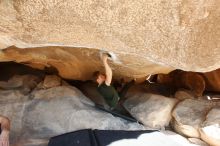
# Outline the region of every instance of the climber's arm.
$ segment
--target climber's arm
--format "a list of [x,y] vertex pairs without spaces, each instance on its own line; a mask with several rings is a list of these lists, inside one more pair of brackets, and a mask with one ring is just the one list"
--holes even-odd
[[112,79],[112,70],[109,65],[107,61],[108,57],[107,53],[106,55],[105,53],[102,58],[105,69],[105,73],[106,77],[105,84],[109,86],[110,86]]

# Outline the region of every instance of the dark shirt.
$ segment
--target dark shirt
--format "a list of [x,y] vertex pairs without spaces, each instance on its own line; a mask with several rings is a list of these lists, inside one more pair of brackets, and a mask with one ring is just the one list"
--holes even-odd
[[114,87],[110,85],[111,86],[106,85],[105,81],[104,83],[100,84],[102,85],[99,85],[97,89],[100,94],[102,95],[106,102],[109,106],[115,108],[119,100],[120,99],[118,94]]

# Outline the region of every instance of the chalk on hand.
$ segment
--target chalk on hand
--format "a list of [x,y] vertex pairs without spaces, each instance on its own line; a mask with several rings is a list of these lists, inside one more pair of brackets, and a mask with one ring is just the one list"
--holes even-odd
[[107,51],[102,50],[101,49],[100,54],[101,59],[103,54],[107,54],[108,55],[110,60],[111,60],[115,63],[117,63],[121,64],[120,60],[118,58],[115,53],[111,52],[107,52]]

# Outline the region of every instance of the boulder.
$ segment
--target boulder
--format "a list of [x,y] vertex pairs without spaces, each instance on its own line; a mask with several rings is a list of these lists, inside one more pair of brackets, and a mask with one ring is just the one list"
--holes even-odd
[[160,83],[165,84],[168,86],[170,86],[175,89],[178,90],[181,88],[187,89],[191,91],[194,96],[198,97],[202,96],[204,91],[205,91],[206,84],[205,80],[201,74],[194,72],[188,72],[180,70],[175,70],[167,74],[159,74],[157,78],[157,82]]
[[155,131],[157,132],[146,133],[139,135],[136,139],[134,138],[124,139],[113,142],[108,146],[199,146],[194,144],[193,144],[189,142],[186,138],[173,132],[169,131]]
[[206,81],[206,90],[211,91],[219,92],[220,90],[220,69],[219,69],[209,72],[204,73],[203,75]]
[[0,81],[0,88],[7,90],[19,90],[21,93],[26,94],[30,93],[38,84],[41,80],[41,78],[37,76],[33,75],[14,75],[14,76],[7,81],[8,82],[4,81]]
[[173,119],[172,124],[175,130],[179,133],[189,137],[200,138],[200,136],[199,129],[205,119],[206,115],[210,109],[214,106],[213,102],[206,100],[205,100],[186,99],[180,102],[179,102],[175,108],[172,113]]
[[166,125],[167,126],[168,126],[171,119],[171,112],[173,108],[177,102],[177,100],[173,98],[169,98],[164,96],[153,94],[141,93],[143,94],[136,94],[136,96],[133,96],[126,100],[123,105],[127,109],[130,114],[147,127],[153,128],[156,129],[164,129]]
[[0,90],[0,103],[6,104],[7,103],[20,102],[28,100],[29,97],[28,96],[24,96],[24,94],[23,94],[18,90]]
[[201,135],[201,138],[209,144],[213,146],[220,146],[220,108],[218,107],[219,108],[214,108],[209,111],[206,117],[206,119],[203,123],[199,131]]
[[0,113],[5,116],[9,117],[11,121],[12,125],[11,130],[11,146],[46,146],[49,138],[53,136],[59,135],[64,133],[87,128],[95,129],[118,130],[141,130],[145,129],[143,126],[137,123],[130,123],[122,119],[114,117],[110,114],[95,109],[94,104],[91,100],[84,96],[77,88],[66,85],[58,86],[46,89],[42,89],[34,90],[28,99],[29,100],[6,102],[0,102]]
[[188,138],[189,141],[194,144],[200,146],[209,146],[209,145],[200,139],[196,138]]
[[171,1],[158,0],[132,1],[134,0],[120,1],[111,0],[105,1],[92,0],[76,1],[69,0],[63,1],[48,1],[40,0],[36,1],[8,0],[0,0],[0,21],[0,49],[4,49],[15,44],[15,49],[10,52],[8,49],[0,52],[0,61],[11,61],[20,62],[38,68],[53,66],[57,68],[61,76],[70,79],[74,79],[85,80],[91,77],[92,72],[102,68],[99,58],[99,51],[103,50],[113,52],[120,60],[119,64],[113,63],[115,75],[122,76],[140,78],[149,74],[166,73],[177,68],[179,69],[192,71],[205,72],[220,68],[219,51],[220,37],[219,24],[220,22],[219,17],[220,9],[218,0],[204,1],[169,0]]
[[61,78],[55,75],[48,75],[46,76],[45,77],[43,83],[43,88],[49,88],[59,86],[61,85]]
[[202,73],[190,72],[178,70],[173,71],[168,74],[159,74],[157,77],[157,82],[160,83],[167,84],[165,85],[170,86],[173,88],[177,88],[175,89],[179,90],[179,88],[184,88],[190,90],[195,96],[200,97],[202,96],[204,91],[210,91],[219,92],[220,90],[220,69],[219,69],[204,73]]

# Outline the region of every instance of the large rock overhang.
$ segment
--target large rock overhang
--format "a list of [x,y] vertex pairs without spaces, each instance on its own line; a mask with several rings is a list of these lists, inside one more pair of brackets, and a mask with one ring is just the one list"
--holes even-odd
[[115,1],[111,0],[107,1],[96,1],[92,0],[74,1],[69,0],[65,1],[45,1],[41,0],[37,1],[5,0],[0,0],[0,49],[4,49],[0,54],[0,61],[13,61],[21,63],[25,63],[33,67],[40,68],[44,66],[52,66],[56,67],[62,77],[72,79],[85,79],[89,78],[94,70],[99,70],[103,69],[99,57],[99,51],[102,50],[110,51],[116,54],[122,63],[112,63],[115,77],[123,76],[140,78],[149,74],[166,73],[176,69],[181,69],[187,71],[205,72],[214,70],[220,68],[220,8],[218,0],[204,1],[198,0],[194,1],[182,0],[173,0],[169,1],[159,0],[135,1],[131,0],[125,1]]

